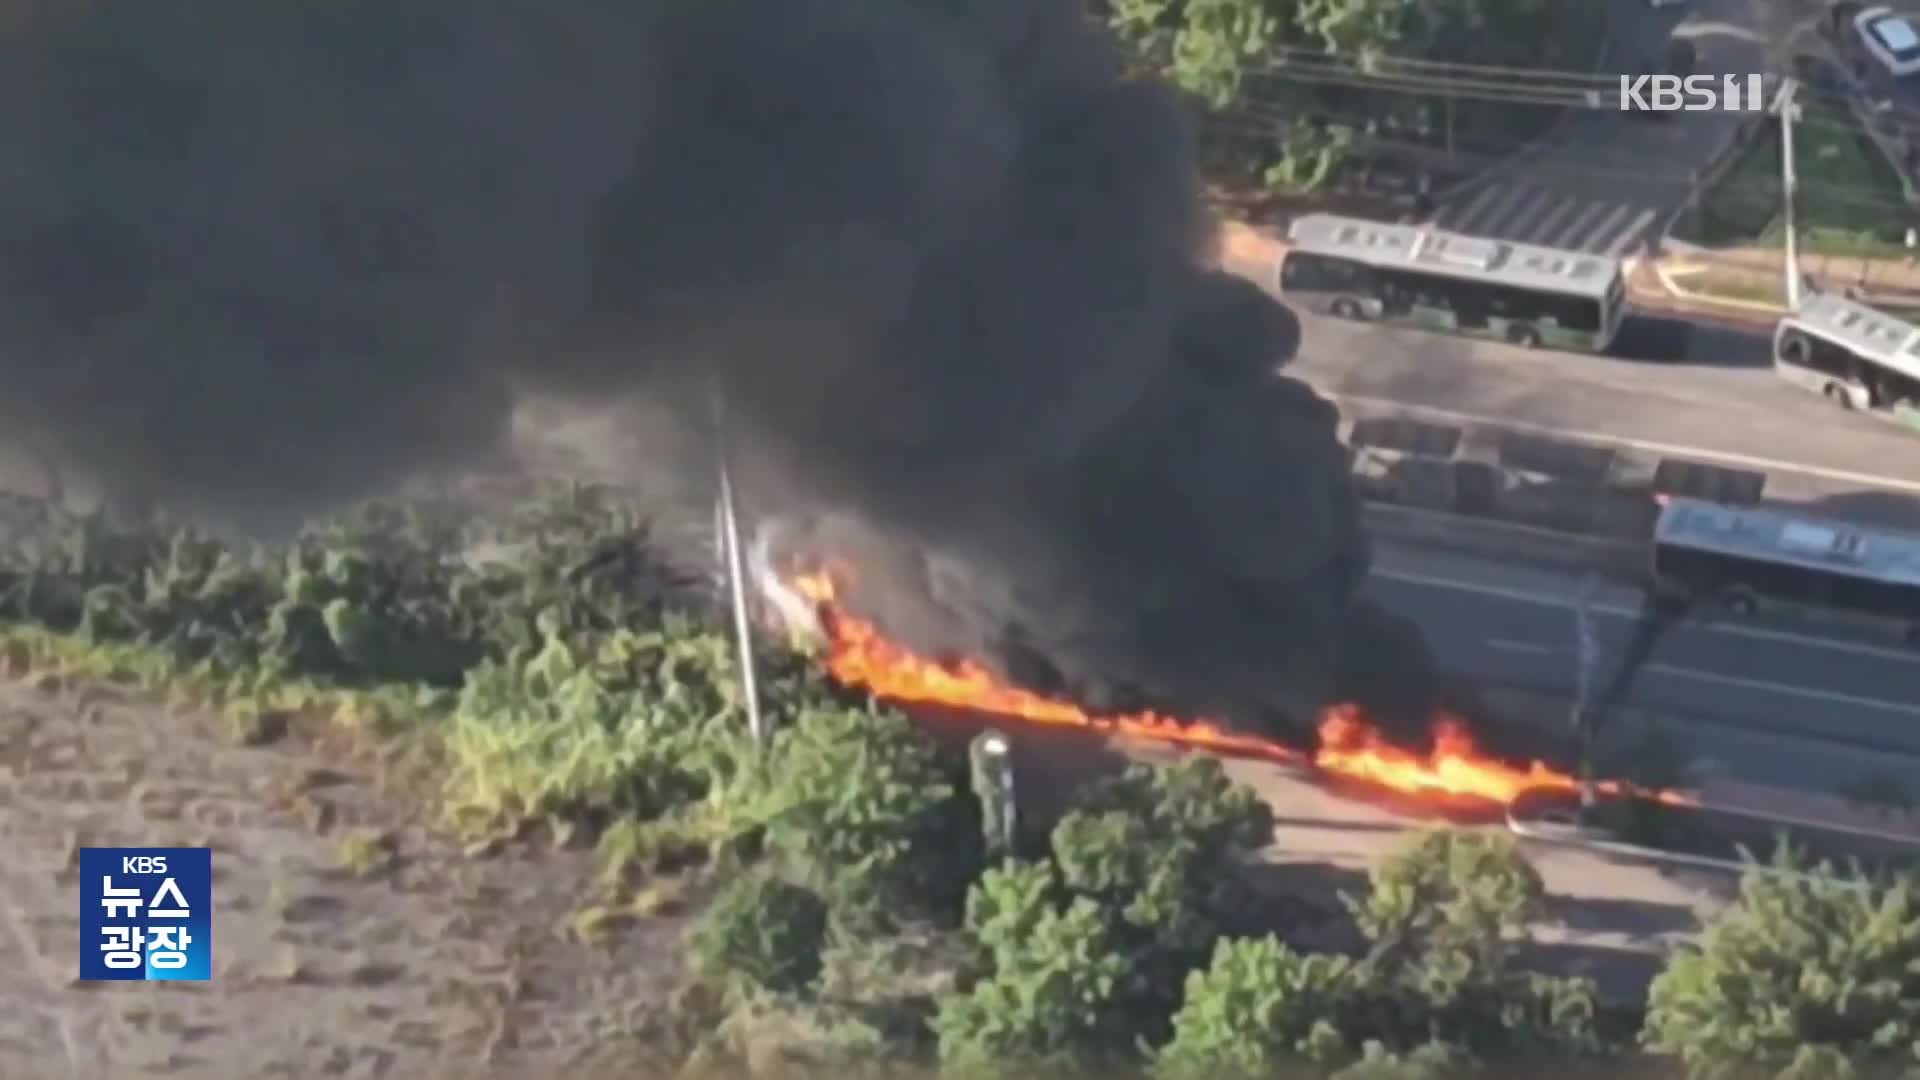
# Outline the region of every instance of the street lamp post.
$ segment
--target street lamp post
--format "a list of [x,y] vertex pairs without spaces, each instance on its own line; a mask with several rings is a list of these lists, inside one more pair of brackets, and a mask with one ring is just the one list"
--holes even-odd
[[1589,575],[1576,598],[1573,609],[1576,637],[1575,698],[1572,706],[1571,719],[1579,738],[1579,796],[1582,815],[1590,815],[1597,802],[1593,771],[1593,751],[1596,738],[1595,717],[1589,707],[1593,674],[1599,660],[1599,647],[1591,612],[1591,605],[1598,586],[1598,580]]
[[1779,116],[1782,156],[1785,295],[1789,310],[1797,310],[1801,299],[1802,283],[1798,256],[1796,212],[1797,176],[1795,167],[1793,122],[1798,118],[1799,107],[1795,99],[1796,80],[1785,78],[1773,108]]
[[729,457],[723,395],[716,381],[713,394],[713,414],[719,484],[717,514],[720,545],[730,586],[731,602],[744,704],[751,735],[756,745],[764,744],[765,734],[759,700],[751,627],[748,611],[742,549]]

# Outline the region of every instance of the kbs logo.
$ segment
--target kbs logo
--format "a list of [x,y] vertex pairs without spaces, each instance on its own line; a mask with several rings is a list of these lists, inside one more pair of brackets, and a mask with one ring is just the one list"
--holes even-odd
[[84,981],[208,980],[211,973],[211,857],[209,848],[82,848],[80,854],[80,911],[79,978]]
[[1619,107],[1621,111],[1700,111],[1763,112],[1767,106],[1762,74],[1718,76],[1700,75],[1684,77],[1672,75],[1619,76]]

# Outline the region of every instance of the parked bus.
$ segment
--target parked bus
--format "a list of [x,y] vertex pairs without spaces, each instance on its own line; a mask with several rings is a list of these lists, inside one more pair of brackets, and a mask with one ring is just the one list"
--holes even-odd
[[1810,293],[1795,312],[1779,320],[1774,339],[1775,370],[1789,382],[1822,395],[1843,408],[1869,413],[1920,430],[1920,327],[1833,293]]
[[1791,515],[1765,508],[1735,508],[1699,500],[1674,498],[1664,506],[1655,528],[1651,572],[1655,595],[1681,603],[1713,599],[1738,616],[1770,606],[1798,607],[1863,617],[1893,626],[1911,644],[1920,645],[1920,535]]
[[1491,337],[1524,347],[1548,346],[1564,350],[1602,352],[1611,345],[1624,315],[1625,290],[1621,262],[1610,257],[1462,235],[1424,226],[1387,224],[1328,214],[1311,214],[1294,221],[1280,269],[1280,292],[1304,306],[1345,318],[1374,320],[1438,331]]

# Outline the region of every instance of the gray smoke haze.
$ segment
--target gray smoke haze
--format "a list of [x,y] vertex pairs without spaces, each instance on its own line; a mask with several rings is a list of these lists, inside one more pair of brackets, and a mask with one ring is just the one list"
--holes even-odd
[[474,465],[502,453],[512,403],[525,394],[642,402],[679,417],[686,466],[701,469],[710,392],[723,387],[749,496],[759,509],[838,515],[837,549],[863,563],[856,603],[921,648],[974,653],[1037,685],[1116,704],[1146,702],[1253,722],[1304,718],[1326,696],[1420,675],[1419,641],[1353,602],[1368,559],[1329,405],[1272,370],[1299,346],[1296,320],[1254,287],[1206,268],[1211,238],[1178,103],[1157,84],[1127,77],[1123,59],[1070,0],[744,0],[677,4],[333,3],[321,6],[110,0],[13,20],[0,30],[0,306],[0,425],[11,438],[132,498],[227,515],[318,506],[378,491],[417,471]]

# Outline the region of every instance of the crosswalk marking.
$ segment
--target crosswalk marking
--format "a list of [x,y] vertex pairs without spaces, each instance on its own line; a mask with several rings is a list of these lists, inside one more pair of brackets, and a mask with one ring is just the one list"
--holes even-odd
[[1551,200],[1552,193],[1542,188],[1534,187],[1528,189],[1517,203],[1513,204],[1511,211],[1499,214],[1497,220],[1487,222],[1480,231],[1508,239],[1521,239],[1516,235],[1510,235],[1516,226],[1522,225],[1532,218],[1537,208],[1536,204]]
[[1585,250],[1596,246],[1599,241],[1612,235],[1612,229],[1628,216],[1631,208],[1625,205],[1615,205],[1610,207],[1605,217],[1587,231],[1572,237],[1566,246],[1579,248]]
[[1655,218],[1655,211],[1649,207],[1638,212],[1627,227],[1618,233],[1615,240],[1605,249],[1605,253],[1614,257],[1619,257],[1625,254],[1629,248],[1638,243]]
[[1440,207],[1430,220],[1441,228],[1489,238],[1621,256],[1635,248],[1658,215],[1657,206],[1570,193],[1547,184],[1510,180],[1485,182],[1452,203]]
[[1442,219],[1451,228],[1467,231],[1467,223],[1477,216],[1480,210],[1501,193],[1501,188],[1494,184],[1484,185],[1464,209],[1457,213],[1448,214],[1443,212]]
[[1542,219],[1534,231],[1537,236],[1549,240],[1556,235],[1556,230],[1570,214],[1581,206],[1577,200],[1567,199],[1561,201],[1546,218]]
[[1606,210],[1607,203],[1589,203],[1583,207],[1579,215],[1556,237],[1543,238],[1549,243],[1559,246],[1572,247],[1574,238],[1582,235]]

